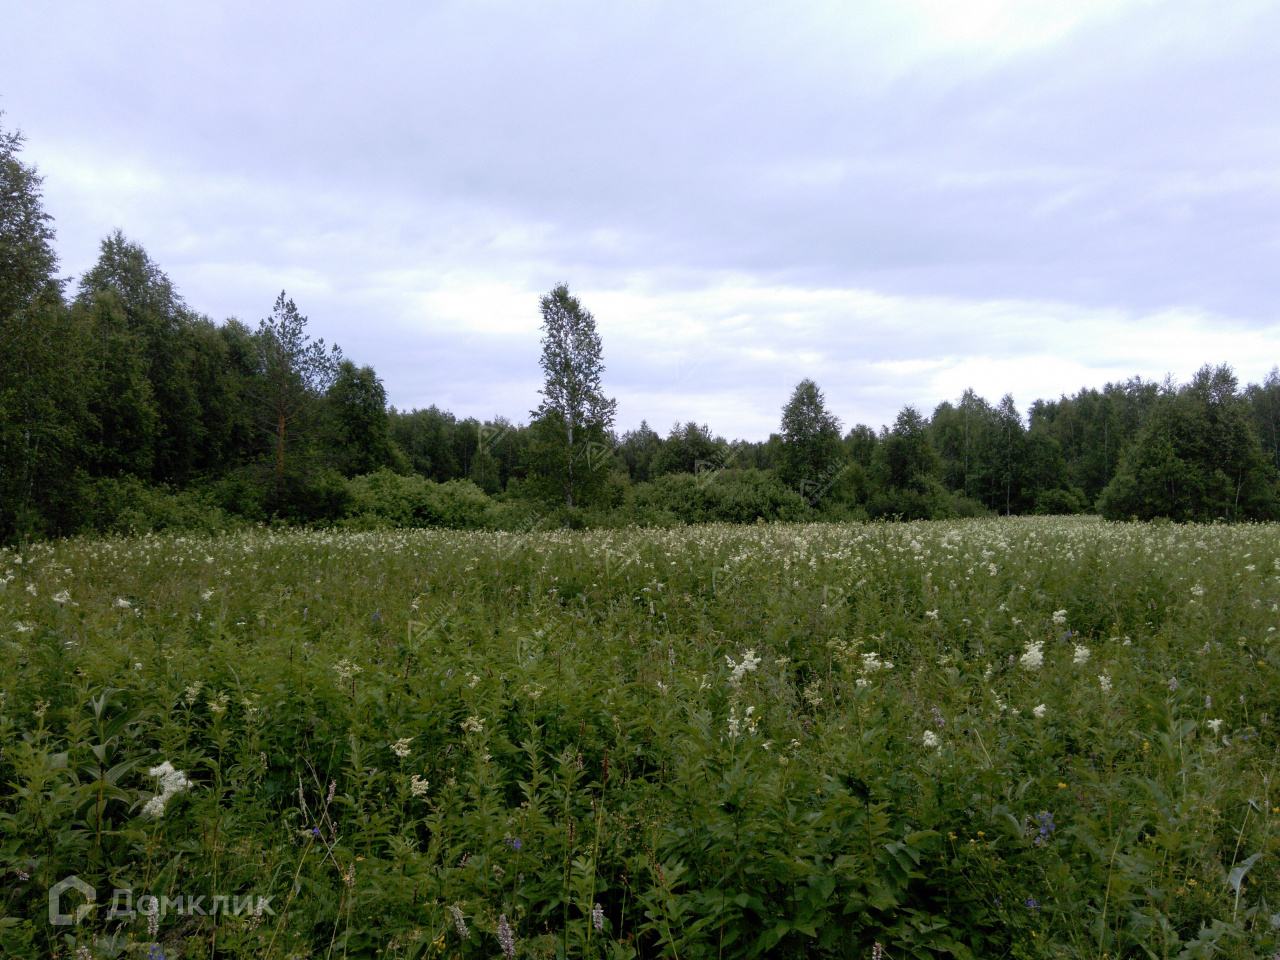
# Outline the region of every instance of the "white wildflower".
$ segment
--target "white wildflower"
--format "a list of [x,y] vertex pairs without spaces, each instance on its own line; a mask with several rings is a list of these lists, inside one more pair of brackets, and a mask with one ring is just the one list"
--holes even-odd
[[1212,730],[1215,736],[1217,736],[1223,723],[1222,719],[1213,719],[1208,721],[1206,725]]
[[477,716],[471,716],[461,723],[462,730],[469,734],[479,734],[483,732],[484,726],[484,721]]
[[403,759],[407,758],[411,752],[410,745],[413,739],[412,737],[398,739],[392,746],[391,750],[398,758]]
[[169,800],[176,794],[189,788],[192,784],[183,772],[175,769],[169,761],[165,761],[161,764],[148,770],[148,774],[159,779],[160,793],[147,802],[143,809],[144,814],[157,819],[162,816]]
[[229,702],[229,696],[224,692],[217,692],[207,701],[207,705],[214,714],[219,715],[224,713]]
[[1043,719],[1047,713],[1047,706],[1043,703],[1036,706],[1033,710],[1033,714],[1036,719]]
[[1029,671],[1039,670],[1043,663],[1042,641],[1033,641],[1024,644],[1024,652],[1019,661],[1023,669]]
[[861,654],[861,671],[864,676],[877,672],[883,669],[893,669],[893,663],[881,660],[876,652]]
[[755,649],[753,648],[744,653],[742,661],[738,663],[726,655],[726,660],[731,672],[728,683],[736,687],[740,684],[746,673],[754,672],[761,661],[755,654]]
[[925,616],[930,619],[937,620],[939,615],[939,609],[933,609],[935,610],[925,612]]
[[208,601],[212,597],[214,593],[213,588],[208,590],[204,591],[200,594],[201,600]]
[[1109,675],[1105,674],[1100,674],[1097,678],[1099,682],[1101,691],[1104,694],[1108,694],[1112,692],[1112,684]]
[[1191,594],[1196,597],[1202,597],[1205,592],[1205,588],[1200,583],[1196,583],[1190,590]]
[[37,596],[37,589],[34,584],[28,584],[25,589],[27,593],[33,596]]
[[418,797],[424,796],[427,792],[429,785],[428,781],[415,774],[411,778],[410,785],[411,791],[413,796]]
[[333,667],[339,683],[345,684],[352,680],[356,675],[363,672],[363,668],[356,664],[352,663],[349,659],[343,658],[336,663]]
[[1074,648],[1073,664],[1080,665],[1087,663],[1091,655],[1091,651],[1087,646],[1075,643]]
[[134,605],[130,601],[124,598],[117,598],[114,603],[115,608],[128,609]]
[[189,707],[193,706],[196,701],[203,686],[203,682],[198,680],[185,688],[185,699]]
[[815,708],[821,704],[823,699],[820,692],[821,688],[820,681],[815,680],[806,686],[803,692],[803,699],[813,707]]
[[52,600],[60,604],[64,604],[70,601],[70,594],[65,590],[63,590],[53,596]]
[[1061,610],[1054,611],[1052,618],[1053,623],[1057,625],[1062,625],[1066,623],[1067,615],[1067,611],[1063,609]]
[[924,747],[929,749],[941,747],[941,740],[933,730],[925,730],[922,736],[922,742]]
[[592,922],[594,927],[597,932],[603,932],[604,918],[603,906],[598,902],[594,904],[592,911]]

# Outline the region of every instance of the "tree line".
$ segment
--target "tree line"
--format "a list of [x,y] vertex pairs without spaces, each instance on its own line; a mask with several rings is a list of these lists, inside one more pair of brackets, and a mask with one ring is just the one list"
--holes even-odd
[[907,405],[891,425],[843,427],[812,380],[799,383],[782,411],[779,430],[763,442],[728,441],[701,423],[676,424],[663,436],[647,424],[618,433],[613,402],[602,390],[603,349],[594,319],[564,284],[541,298],[543,397],[526,422],[461,418],[439,408],[396,410],[375,371],[307,334],[307,318],[283,291],[256,327],[232,318],[218,324],[189,306],[142,247],[117,231],[104,238],[96,264],[74,283],[58,278],[53,225],[41,202],[39,175],[20,158],[21,136],[0,130],[0,541],[96,532],[184,527],[214,529],[252,522],[332,524],[435,523],[526,528],[532,525],[696,522],[701,520],[935,518],[989,514],[1097,512],[1114,519],[1168,517],[1185,522],[1276,517],[1280,468],[1280,372],[1242,389],[1229,367],[1204,367],[1186,384],[1132,380],[1032,404],[1024,418],[1008,395],[993,405],[972,390],[926,414]]

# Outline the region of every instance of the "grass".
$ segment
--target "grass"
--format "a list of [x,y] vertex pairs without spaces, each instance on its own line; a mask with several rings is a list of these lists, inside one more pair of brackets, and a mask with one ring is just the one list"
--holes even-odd
[[[13,957],[490,957],[725,958],[763,956],[904,957],[1264,957],[1280,947],[1275,712],[1280,701],[1280,527],[1107,524],[1091,519],[1025,518],[912,524],[701,526],[675,530],[513,534],[411,531],[334,534],[260,530],[221,537],[70,541],[0,553],[0,950]],[[48,888],[73,873],[99,891],[77,926],[48,923]],[[148,774],[166,762],[183,777]]]

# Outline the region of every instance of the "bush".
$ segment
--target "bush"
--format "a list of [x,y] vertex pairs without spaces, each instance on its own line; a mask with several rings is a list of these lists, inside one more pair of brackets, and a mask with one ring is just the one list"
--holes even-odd
[[175,493],[165,486],[151,486],[131,476],[120,478],[103,478],[85,482],[79,525],[81,532],[124,535],[166,531],[217,533],[246,527],[248,522],[216,504],[213,494],[208,489],[194,488]]
[[478,529],[492,525],[498,514],[493,500],[469,480],[453,480],[440,484],[417,475],[401,476],[385,468],[375,473],[360,476],[348,481],[347,487],[350,497],[349,516],[355,519],[354,526],[424,527],[435,526],[462,529]]
[[1089,505],[1083,491],[1076,488],[1068,489],[1059,488],[1057,489],[1041,490],[1036,496],[1034,512],[1038,515],[1069,515],[1089,512]]
[[758,520],[798,520],[810,518],[811,512],[800,493],[783,486],[772,474],[754,469],[744,469],[701,474],[668,474],[634,488],[630,508],[637,519],[658,520],[669,517],[686,524],[709,522],[749,523]]

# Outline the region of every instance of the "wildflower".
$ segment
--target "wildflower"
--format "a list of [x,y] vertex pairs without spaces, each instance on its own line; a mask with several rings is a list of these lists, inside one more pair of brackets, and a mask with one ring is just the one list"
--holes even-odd
[[208,601],[212,597],[214,593],[213,588],[208,590],[204,591],[200,594],[201,600]]
[[603,932],[604,920],[604,914],[602,905],[598,902],[594,904],[592,911],[592,922],[594,927],[597,932]]
[[189,707],[193,706],[203,686],[203,682],[198,680],[185,688],[185,699]]
[[935,610],[925,612],[925,616],[933,620],[937,620],[939,615],[939,609],[933,609]]
[[1052,834],[1056,831],[1056,826],[1052,819],[1052,815],[1047,812],[1042,812],[1035,817],[1039,825],[1038,830],[1038,834],[1035,838],[1035,844],[1040,845],[1047,841]]
[[947,721],[938,707],[932,707],[932,713],[936,725],[940,728],[946,725]]
[[856,679],[855,684],[856,688],[861,688],[865,687],[869,685],[869,681],[866,679],[861,677]]
[[411,752],[410,745],[412,741],[412,737],[398,739],[391,747],[392,751],[398,758],[403,759],[407,758]]
[[1045,704],[1041,703],[1033,709],[1033,714],[1036,719],[1043,719],[1047,712],[1047,707]]
[[515,946],[514,935],[505,913],[500,915],[497,932],[497,938],[504,957],[510,960],[515,956]]
[[1024,653],[1019,659],[1020,664],[1024,670],[1031,671],[1038,670],[1043,664],[1042,641],[1033,641],[1024,644]]
[[816,680],[805,686],[803,697],[805,701],[815,708],[821,704],[823,699],[820,693],[820,682]]
[[469,716],[461,725],[465,733],[478,735],[483,732],[484,725],[484,721],[477,716]]
[[1074,647],[1073,665],[1082,665],[1088,662],[1091,652],[1088,647],[1077,643]]
[[761,661],[755,654],[755,649],[753,648],[744,652],[742,661],[738,664],[730,657],[726,656],[726,660],[731,672],[729,683],[735,687],[739,685],[746,673],[754,672]]
[[124,598],[117,598],[114,603],[115,608],[128,609],[133,606],[131,602]]
[[518,837],[514,837],[505,841],[513,850],[519,852],[522,848],[522,840]]
[[469,931],[466,924],[462,910],[456,905],[450,905],[447,909],[453,918],[458,935],[463,939],[469,939]]
[[1201,597],[1205,594],[1205,589],[1200,583],[1196,583],[1191,589],[1192,596]]
[[14,623],[14,630],[19,633],[26,633],[31,632],[35,629],[35,625],[18,621]]
[[873,950],[871,956],[872,960],[883,960],[884,956],[884,946],[878,941],[876,941],[873,946]]
[[1097,676],[1102,694],[1108,694],[1112,692],[1112,685],[1110,677],[1106,674],[1102,674]]
[[1178,689],[1179,683],[1176,677],[1172,677],[1168,682],[1168,688],[1170,692],[1174,692]]
[[65,590],[63,590],[53,596],[51,599],[60,604],[64,604],[70,601],[70,594]]
[[37,588],[32,584],[28,584],[26,587],[26,592],[32,596],[37,596]]
[[1052,618],[1052,622],[1057,625],[1061,625],[1066,623],[1067,613],[1065,609],[1054,611]]
[[144,814],[157,819],[162,816],[168,801],[176,794],[191,787],[191,782],[182,771],[176,770],[168,760],[161,764],[149,769],[148,773],[159,780],[160,792],[145,805],[143,810]]
[[1038,903],[1034,898],[1029,897],[1024,900],[1024,905],[1028,908],[1034,910],[1038,910],[1040,905]]
[[413,797],[420,797],[426,795],[430,782],[415,774],[411,777],[410,786]]
[[207,701],[208,706],[213,713],[217,715],[224,713],[229,702],[229,696],[224,692],[219,692]]
[[862,654],[861,672],[865,676],[879,671],[885,669],[893,669],[893,663],[880,660],[878,653],[874,652]]
[[1205,700],[1205,706],[1204,708],[1206,711],[1212,708],[1212,702],[1211,695],[1206,695]]
[[1221,719],[1214,719],[1207,721],[1207,725],[1212,730],[1215,736],[1217,736],[1219,732],[1223,722]]
[[349,659],[343,658],[336,663],[333,667],[339,682],[344,684],[352,680],[355,676],[363,671],[359,665],[352,663]]
[[476,687],[481,681],[482,678],[476,674],[469,674],[469,687],[472,688]]
[[922,742],[924,747],[930,749],[941,747],[941,740],[933,730],[925,730],[922,736]]
[[38,720],[43,720],[47,712],[49,705],[49,701],[37,700],[33,712],[33,716]]

